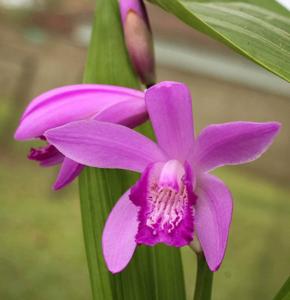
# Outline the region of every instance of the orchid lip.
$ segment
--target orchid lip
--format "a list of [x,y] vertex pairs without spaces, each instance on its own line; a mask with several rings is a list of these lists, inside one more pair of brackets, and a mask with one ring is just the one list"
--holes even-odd
[[154,245],[157,243],[164,243],[173,246],[180,247],[189,244],[193,237],[193,206],[195,202],[195,196],[192,191],[191,175],[186,165],[182,165],[178,160],[170,160],[165,163],[156,163],[148,167],[137,184],[132,188],[130,198],[135,205],[140,206],[139,217],[138,215],[139,227],[136,237],[137,244]]
[[[157,205],[156,209],[152,213],[149,219],[147,220],[146,225],[153,229],[153,234],[156,235],[155,225],[161,220],[160,226],[164,231],[166,227],[168,227],[166,232],[171,233],[174,228],[177,227],[182,220],[183,214],[183,202],[186,201],[187,196],[187,192],[183,182],[185,171],[183,167],[179,161],[175,160],[171,160],[166,162],[162,168],[159,178],[157,194],[155,188],[152,196],[152,200]],[[170,224],[169,226],[165,225]]]

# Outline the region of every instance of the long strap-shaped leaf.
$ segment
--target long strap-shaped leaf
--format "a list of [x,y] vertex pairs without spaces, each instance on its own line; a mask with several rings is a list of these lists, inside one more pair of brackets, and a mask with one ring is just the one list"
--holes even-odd
[[175,15],[189,25],[226,44],[238,52],[284,79],[290,82],[290,13],[273,0],[265,0],[261,1],[249,0],[245,1],[227,0],[149,0]]
[[[177,249],[166,247],[149,248],[145,247],[139,247],[128,268],[119,275],[111,275],[107,270],[102,256],[101,239],[104,223],[113,205],[120,196],[136,179],[128,173],[115,170],[101,170],[90,168],[86,168],[80,177],[80,196],[84,236],[94,300],[131,300],[154,299],[166,300],[185,299],[184,285],[180,253]],[[85,74],[84,81],[88,83],[102,83],[120,85],[138,88],[138,83],[132,71],[123,42],[122,31],[120,25],[117,0],[97,0],[97,6],[92,37]]]
[[289,300],[290,298],[290,275],[284,284],[281,288],[278,293],[275,297],[274,300]]

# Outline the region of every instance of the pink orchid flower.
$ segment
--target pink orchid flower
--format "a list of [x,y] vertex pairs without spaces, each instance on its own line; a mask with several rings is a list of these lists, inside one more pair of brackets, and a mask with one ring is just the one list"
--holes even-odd
[[[78,85],[71,85],[57,88],[42,94],[34,99],[28,106],[23,114],[15,134],[15,140],[26,140],[38,138],[45,140],[44,134],[46,130],[66,124],[73,121],[85,119],[93,119],[110,122],[118,123],[130,127],[134,127],[144,122],[147,118],[147,114],[144,99],[144,93],[137,90],[121,87],[105,85],[91,84],[80,84]],[[53,187],[56,190],[61,188],[73,181],[80,173],[83,168],[83,166],[60,153],[53,145],[50,144],[36,149],[32,148],[27,158],[38,161],[41,166],[46,167],[62,164],[56,181]]]
[[124,126],[91,120],[70,123],[61,127],[49,130],[45,133],[46,139],[62,153],[71,159],[85,165],[102,168],[118,168],[142,173],[140,180],[120,198],[107,219],[103,234],[103,252],[109,271],[116,273],[124,269],[130,260],[138,244],[153,246],[158,243],[164,243],[171,246],[180,247],[190,244],[193,240],[195,231],[210,269],[215,272],[219,267],[224,257],[232,215],[232,198],[229,190],[223,182],[208,172],[220,166],[246,163],[255,160],[265,152],[279,131],[280,124],[275,122],[260,123],[248,122],[236,122],[211,125],[202,130],[198,137],[194,138],[191,95],[185,84],[171,82],[163,82],[152,87],[145,92],[145,102],[154,129],[158,144],[144,136]]

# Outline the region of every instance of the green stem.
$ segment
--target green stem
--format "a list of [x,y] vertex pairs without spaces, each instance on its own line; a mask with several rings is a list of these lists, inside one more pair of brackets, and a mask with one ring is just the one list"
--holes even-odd
[[197,254],[197,272],[195,290],[194,296],[194,300],[210,300],[211,298],[212,290],[213,274],[208,267],[205,258],[203,254]]

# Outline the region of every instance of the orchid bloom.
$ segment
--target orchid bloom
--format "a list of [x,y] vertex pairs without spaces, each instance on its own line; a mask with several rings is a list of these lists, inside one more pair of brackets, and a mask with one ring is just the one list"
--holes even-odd
[[222,262],[225,252],[232,215],[232,198],[229,190],[223,182],[208,172],[220,166],[246,163],[256,159],[266,151],[279,131],[280,124],[275,122],[260,123],[248,122],[236,122],[211,125],[202,130],[198,137],[194,138],[191,96],[189,90],[184,84],[172,82],[163,82],[152,87],[145,92],[145,102],[157,139],[157,144],[139,133],[120,125],[92,120],[75,122],[49,130],[45,134],[48,141],[62,153],[71,159],[85,165],[102,168],[118,168],[142,173],[140,180],[120,198],[108,217],[104,230],[102,240],[104,257],[109,270],[114,273],[121,272],[129,262],[138,244],[153,246],[158,243],[164,243],[171,246],[180,247],[191,244],[195,234],[199,241],[210,269],[215,272]]
[[[63,125],[70,122],[85,119],[94,119],[103,121],[119,123],[126,126],[134,127],[144,122],[147,118],[147,114],[144,99],[144,93],[137,90],[121,87],[105,85],[91,84],[79,84],[66,86],[54,89],[42,94],[34,99],[28,106],[23,114],[15,134],[15,140],[26,140],[38,138],[45,140],[45,131],[52,128]],[[53,187],[57,190],[68,184],[78,176],[83,168],[83,166],[60,153],[53,145],[50,144],[36,149],[32,148],[27,158],[38,161],[41,166],[46,167],[62,164],[56,181]]]
[[148,86],[152,85],[155,81],[155,68],[153,44],[152,34],[150,26],[148,17],[146,11],[145,6],[142,0],[119,0],[120,14],[123,27],[125,41],[129,56],[131,60],[133,66],[140,78],[143,83]]

